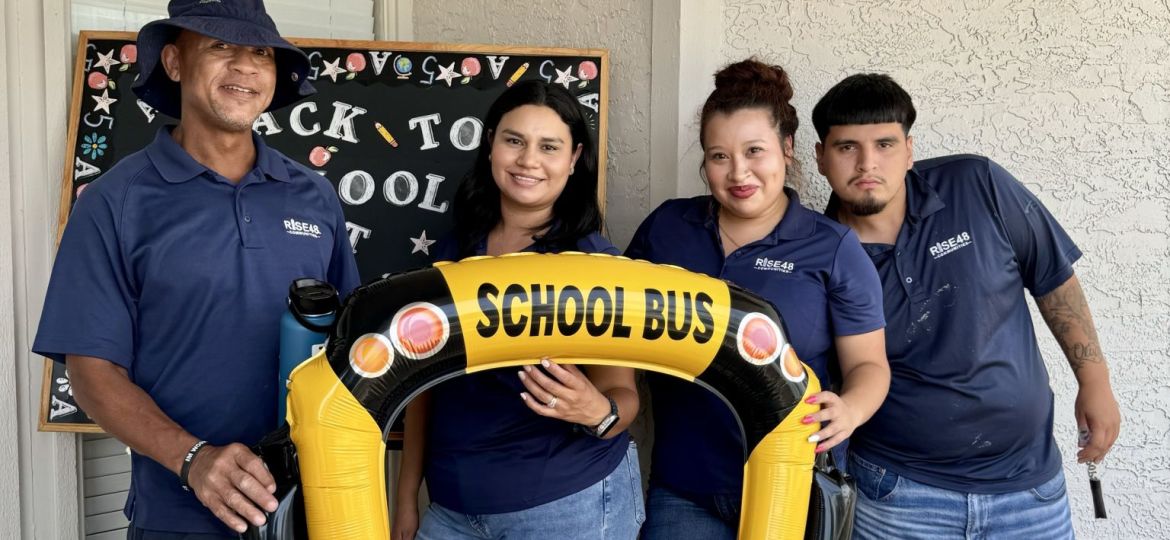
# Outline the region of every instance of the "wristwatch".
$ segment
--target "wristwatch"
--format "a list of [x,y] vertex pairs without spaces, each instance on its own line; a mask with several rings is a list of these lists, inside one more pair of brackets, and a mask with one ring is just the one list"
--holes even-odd
[[598,438],[604,438],[618,422],[620,418],[618,408],[614,399],[607,396],[610,407],[610,412],[600,423],[595,426],[585,426],[590,434]]

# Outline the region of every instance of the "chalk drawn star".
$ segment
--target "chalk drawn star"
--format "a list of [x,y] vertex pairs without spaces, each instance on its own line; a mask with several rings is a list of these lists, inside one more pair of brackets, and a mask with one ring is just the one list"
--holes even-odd
[[435,78],[438,80],[442,80],[446,82],[448,87],[450,87],[453,79],[459,78],[459,74],[455,69],[455,64],[453,62],[447,66],[440,65],[441,74]]
[[424,229],[418,238],[410,238],[410,241],[414,244],[411,255],[420,251],[429,256],[429,247],[437,242],[428,238],[425,230]]
[[90,96],[97,101],[92,112],[103,111],[107,114],[112,114],[108,107],[119,100],[108,96],[108,89],[104,89],[102,96]]
[[99,59],[94,65],[94,68],[103,68],[108,75],[111,69],[109,68],[122,63],[114,58],[115,51],[112,49],[106,54],[98,53]]
[[340,67],[341,58],[339,57],[332,62],[324,62],[325,67],[324,70],[321,74],[323,76],[329,76],[333,82],[336,82],[338,75],[346,73],[346,69]]
[[557,84],[562,84],[567,90],[570,84],[579,80],[578,78],[572,75],[572,67],[562,70],[554,68],[558,75],[554,83]]

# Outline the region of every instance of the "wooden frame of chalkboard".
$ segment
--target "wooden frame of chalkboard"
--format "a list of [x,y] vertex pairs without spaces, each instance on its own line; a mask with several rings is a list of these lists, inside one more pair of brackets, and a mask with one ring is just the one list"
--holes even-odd
[[[579,99],[596,137],[598,152],[598,198],[604,212],[608,124],[607,115],[609,60],[608,50],[471,44],[364,41],[291,38],[311,56],[310,76],[319,92],[293,105],[262,116],[253,127],[270,145],[330,179],[343,203],[349,236],[364,280],[428,263],[430,245],[450,228],[449,199],[473,160],[487,106],[515,81],[539,78],[565,87]],[[135,32],[81,31],[78,41],[58,218],[58,244],[75,198],[110,165],[149,143],[158,127],[171,120],[136,99],[130,88],[137,73]],[[45,359],[39,431],[101,432],[100,428],[75,405],[64,366]]]

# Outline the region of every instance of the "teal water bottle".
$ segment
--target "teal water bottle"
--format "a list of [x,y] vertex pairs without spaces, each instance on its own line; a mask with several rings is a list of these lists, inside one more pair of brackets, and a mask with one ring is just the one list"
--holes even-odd
[[279,355],[278,392],[278,408],[277,427],[285,423],[288,378],[294,368],[323,348],[340,304],[336,289],[329,283],[311,278],[301,278],[293,281],[289,288],[288,308],[281,318]]

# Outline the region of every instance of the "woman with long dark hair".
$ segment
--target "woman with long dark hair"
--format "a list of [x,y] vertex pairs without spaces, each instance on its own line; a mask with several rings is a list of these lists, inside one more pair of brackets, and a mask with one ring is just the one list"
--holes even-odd
[[[639,405],[632,368],[561,365],[544,358],[541,365],[471,374],[445,382],[411,402],[407,409],[403,461],[394,521],[394,540],[435,539],[512,538],[523,539],[570,538],[635,539],[644,515],[637,455],[625,429],[637,413]],[[475,255],[497,255],[525,251],[545,253],[564,251],[619,253],[601,234],[596,147],[579,104],[569,92],[554,84],[531,80],[511,87],[489,108],[474,168],[460,186],[454,202],[455,232],[435,246],[437,260],[452,260]],[[419,524],[418,491],[424,476],[432,502]]]
[[[815,371],[825,391],[808,398],[824,409],[801,420],[805,423],[826,422],[812,438],[818,454],[839,445],[877,410],[889,389],[889,369],[885,355],[882,289],[875,270],[853,231],[800,205],[796,191],[785,185],[794,165],[793,140],[799,122],[790,101],[794,92],[783,69],[750,59],[727,66],[715,75],[715,88],[703,106],[699,138],[704,154],[701,171],[711,195],[663,202],[640,226],[627,251],[627,256],[675,265],[737,283],[772,302],[785,320],[789,339],[800,358]],[[648,540],[734,539],[738,528],[743,477],[743,441],[739,426],[728,407],[712,393],[694,384],[652,373],[647,377],[653,402],[655,438],[644,538]]]

